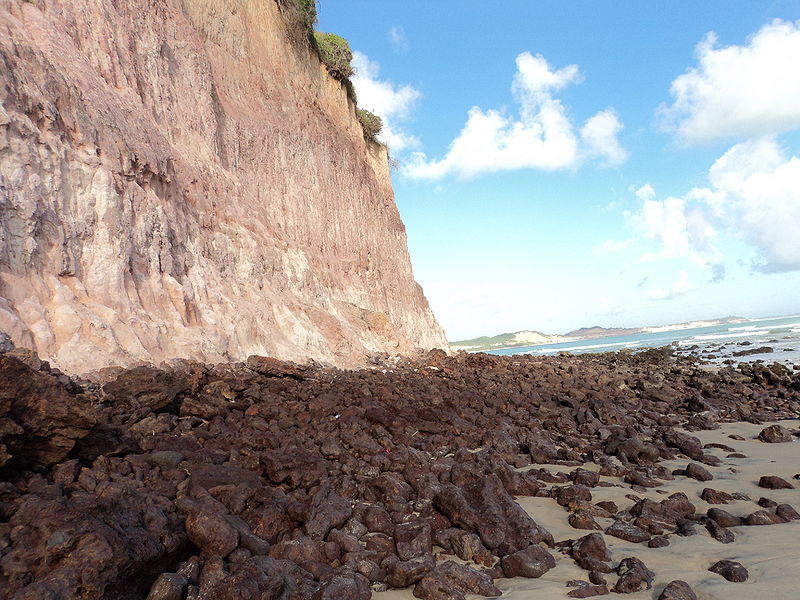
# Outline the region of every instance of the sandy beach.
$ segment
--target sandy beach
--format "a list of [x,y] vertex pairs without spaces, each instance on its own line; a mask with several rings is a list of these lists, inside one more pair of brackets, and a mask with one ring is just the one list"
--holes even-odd
[[[635,600],[655,600],[668,582],[678,579],[689,583],[700,600],[750,600],[761,597],[777,600],[787,600],[798,597],[800,584],[800,520],[775,525],[731,527],[737,538],[730,544],[719,543],[701,526],[693,536],[670,536],[670,545],[663,548],[649,548],[644,544],[634,544],[608,535],[604,536],[615,563],[624,558],[634,556],[641,559],[656,574],[652,589],[627,594],[611,593],[602,597]],[[744,517],[761,508],[755,502],[764,496],[776,502],[800,506],[800,489],[766,490],[757,486],[759,477],[766,474],[779,476],[789,481],[800,472],[800,442],[769,444],[756,439],[758,434],[767,424],[723,423],[718,430],[689,432],[706,444],[716,443],[731,446],[748,458],[726,458],[729,452],[714,448],[707,450],[722,460],[722,465],[705,467],[714,475],[713,481],[703,482],[680,475],[656,488],[634,492],[629,485],[614,477],[604,476],[600,479],[614,486],[592,488],[593,501],[613,501],[623,508],[634,504],[629,495],[658,501],[675,492],[685,492],[700,514],[720,505],[707,504],[699,497],[704,487],[747,494],[753,501],[737,500],[721,507],[737,516]],[[500,598],[511,600],[553,600],[567,598],[569,580],[586,580],[586,571],[580,569],[570,557],[555,553],[557,566],[538,579],[502,578],[494,582],[504,592]],[[536,522],[548,529],[558,541],[578,537],[588,532],[572,528],[568,522],[569,513],[551,498],[518,497],[517,501]],[[749,570],[749,578],[746,582],[732,583],[707,570],[710,565],[721,559],[737,560]],[[410,589],[373,593],[375,600],[410,600],[414,597]],[[662,462],[671,469],[683,469],[688,462],[684,459]],[[800,423],[797,419],[776,422],[790,430],[797,429]],[[557,474],[558,465],[533,465],[528,468],[546,468]],[[596,518],[605,528],[613,523],[613,519]],[[729,435],[740,435],[744,440],[732,440]],[[594,471],[590,463],[582,467]]]

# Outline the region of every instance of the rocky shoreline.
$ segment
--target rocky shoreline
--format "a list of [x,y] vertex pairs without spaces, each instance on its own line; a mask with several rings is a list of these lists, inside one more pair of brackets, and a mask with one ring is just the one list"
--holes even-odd
[[[703,444],[697,436],[727,423],[746,422],[763,431],[759,445],[795,445],[795,428],[765,423],[800,417],[800,373],[778,364],[744,363],[713,372],[701,369],[695,357],[674,357],[668,348],[642,352],[546,357],[430,353],[418,360],[378,358],[371,369],[346,371],[252,356],[244,363],[209,365],[188,361],[126,369],[106,369],[81,378],[66,376],[23,349],[0,355],[0,599],[309,599],[364,600],[404,588],[423,600],[462,599],[471,594],[506,597],[507,581],[536,580],[567,560],[581,575],[560,589],[560,598],[657,591],[662,600],[694,599],[690,584],[668,580],[634,551],[669,546],[676,539],[705,535],[732,549],[740,528],[795,527],[800,516],[786,499],[799,484],[774,472],[760,472],[761,499],[715,488],[713,471],[723,465],[718,452],[736,459],[736,449],[719,443]],[[749,577],[733,553],[708,565],[709,575],[732,587]],[[560,512],[569,522],[569,530],[555,532],[526,504]],[[702,491],[666,493],[656,502],[646,495],[682,481],[703,484]],[[753,505],[743,514],[697,507],[727,501]],[[620,558],[608,549],[621,539],[635,552]],[[599,500],[611,488],[625,491],[621,501]]]

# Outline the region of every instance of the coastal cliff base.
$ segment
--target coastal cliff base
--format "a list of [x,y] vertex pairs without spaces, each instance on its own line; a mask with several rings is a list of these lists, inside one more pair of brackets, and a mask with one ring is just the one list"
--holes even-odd
[[[65,376],[23,349],[0,355],[0,598],[212,599],[260,598],[364,600],[378,598],[464,598],[465,594],[525,598],[533,589],[549,598],[631,592],[631,598],[649,598],[673,579],[686,579],[707,598],[733,598],[786,585],[779,571],[756,558],[765,538],[791,540],[798,530],[797,420],[800,409],[800,374],[780,365],[744,364],[711,372],[666,350],[553,358],[429,353],[424,359],[386,362],[358,372],[314,367],[252,356],[244,363],[210,365],[188,361],[162,368],[107,369],[83,378]],[[682,554],[693,558],[679,567],[674,562]],[[766,421],[796,419],[767,427]]]

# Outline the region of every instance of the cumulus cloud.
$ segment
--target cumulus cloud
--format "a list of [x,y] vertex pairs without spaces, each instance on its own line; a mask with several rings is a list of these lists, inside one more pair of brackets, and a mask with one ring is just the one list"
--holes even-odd
[[715,241],[723,234],[734,235],[754,247],[757,252],[756,268],[768,272],[800,270],[800,244],[797,233],[800,229],[800,158],[787,155],[774,138],[767,137],[736,144],[715,162],[708,172],[708,186],[692,189],[682,197],[669,197],[663,200],[656,199],[654,191],[640,196],[642,204],[639,210],[629,217],[629,221],[644,239],[655,242],[658,249],[640,256],[645,261],[685,257],[711,268],[712,281],[720,281],[725,275],[724,258]]
[[800,160],[797,156],[787,157],[774,138],[766,138],[737,144],[716,161],[709,173],[711,188],[709,196],[723,214],[731,212],[744,238],[760,250],[760,260],[757,265],[759,269],[772,272],[800,270]]
[[366,55],[354,50],[352,63],[354,70],[352,80],[358,99],[359,106],[379,116],[383,122],[383,128],[379,138],[387,144],[393,152],[397,152],[418,146],[419,142],[417,138],[405,131],[399,123],[408,118],[417,100],[421,97],[421,93],[411,85],[399,87],[379,77],[380,68],[378,63],[369,59]]
[[611,165],[619,165],[627,160],[628,154],[619,143],[618,136],[623,127],[616,112],[612,109],[605,109],[587,120],[581,131],[581,137],[585,144],[587,156],[601,158]]
[[660,107],[659,113],[665,127],[676,132],[680,139],[689,143],[700,143],[723,137],[747,138],[775,134],[800,127],[800,78],[796,67],[800,62],[800,21],[795,23],[777,20],[759,29],[743,46],[718,47],[716,35],[710,32],[696,48],[697,65],[675,79],[670,86],[673,104]]
[[487,173],[525,168],[556,170],[574,167],[587,158],[598,157],[611,164],[617,164],[625,160],[627,155],[616,138],[623,126],[614,111],[609,108],[591,117],[579,131],[570,119],[564,106],[554,95],[559,90],[580,80],[580,72],[575,64],[556,70],[542,56],[524,52],[516,58],[517,69],[512,86],[512,93],[519,107],[519,115],[514,117],[497,110],[474,107],[468,112],[467,122],[442,159],[432,160],[422,153],[416,153],[404,172],[411,177],[422,179],[438,179],[451,175],[468,178]]

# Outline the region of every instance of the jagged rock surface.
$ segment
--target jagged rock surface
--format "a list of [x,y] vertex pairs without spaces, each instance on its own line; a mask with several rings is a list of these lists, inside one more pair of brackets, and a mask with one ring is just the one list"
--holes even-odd
[[182,357],[211,361],[240,360],[253,353],[295,360],[312,358],[340,366],[354,366],[376,352],[409,353],[418,348],[446,347],[446,341],[412,275],[404,228],[393,200],[385,149],[365,140],[343,85],[329,76],[311,47],[293,44],[276,0],[182,2],[178,0],[1,0],[0,5],[0,326],[18,346],[35,349],[41,357],[70,372]]
[[[800,409],[800,374],[756,364],[705,373],[688,360],[671,361],[664,352],[550,357],[429,354],[418,360],[397,359],[358,372],[299,365],[253,357],[244,363],[210,365],[180,360],[167,369],[107,369],[91,378],[67,377],[22,349],[0,356],[0,446],[8,449],[0,467],[0,600],[113,598],[123,600],[290,598],[301,600],[369,600],[372,587],[411,587],[419,598],[463,598],[469,593],[500,595],[491,580],[507,575],[535,577],[570,556],[592,581],[566,594],[571,598],[608,594],[605,575],[617,571],[614,590],[626,593],[661,584],[638,558],[615,556],[598,531],[573,540],[553,540],[513,498],[519,488],[559,505],[558,498],[573,498],[564,509],[588,510],[669,535],[686,535],[686,525],[734,518],[714,509],[704,516],[681,491],[656,501],[629,495],[632,505],[588,504],[581,482],[593,483],[584,470],[593,462],[601,475],[620,477],[631,469],[668,476],[655,460],[625,467],[606,441],[613,431],[656,449],[655,457],[671,456],[674,443],[695,455],[698,438],[674,429],[697,414],[686,402],[695,389],[705,388],[708,414],[716,422],[751,417],[785,419]],[[512,468],[536,465],[544,447],[553,451],[546,463],[557,469],[576,467],[568,477],[537,467],[521,473]],[[733,581],[747,575],[741,566],[723,561],[711,568]],[[788,504],[760,517],[771,516],[777,528],[798,515]],[[781,371],[786,383],[765,383],[760,373],[769,368]],[[457,565],[451,554],[470,564]],[[564,400],[581,397],[579,406]]]

